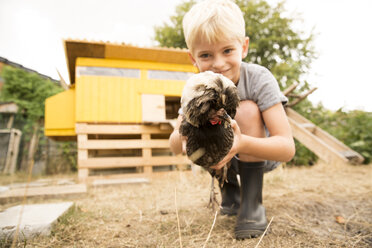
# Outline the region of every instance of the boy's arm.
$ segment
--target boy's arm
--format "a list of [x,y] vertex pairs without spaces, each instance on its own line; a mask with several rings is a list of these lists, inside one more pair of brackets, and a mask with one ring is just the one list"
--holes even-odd
[[228,155],[216,165],[212,167],[215,169],[221,169],[236,153],[246,154],[264,160],[270,160],[286,162],[292,159],[295,153],[295,147],[291,130],[285,111],[281,103],[279,103],[262,112],[262,116],[265,124],[270,133],[270,137],[258,138],[246,135],[240,133],[239,127],[234,123],[233,127],[234,129],[234,143],[232,148]]
[[244,153],[248,152],[252,154],[257,157],[262,158],[265,160],[272,160],[277,161],[286,162],[290,161],[293,157],[295,153],[295,147],[291,129],[289,122],[282,103],[278,103],[263,112],[262,113],[263,120],[270,134],[270,137],[264,138],[256,138],[247,136],[243,138],[242,147],[240,152]]
[[179,132],[179,129],[183,118],[180,114],[177,119],[176,125],[173,131],[170,136],[169,141],[171,151],[175,154],[178,154],[184,151],[185,150],[183,142],[184,139]]

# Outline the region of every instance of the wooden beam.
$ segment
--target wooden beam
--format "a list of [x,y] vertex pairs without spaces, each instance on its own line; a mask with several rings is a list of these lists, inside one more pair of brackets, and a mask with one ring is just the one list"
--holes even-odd
[[128,125],[124,125],[96,124],[82,124],[78,123],[76,124],[76,128],[75,130],[77,134],[160,134],[169,133],[173,130],[172,129],[169,125],[169,128],[160,130],[159,126],[151,125],[134,125],[136,124]]
[[169,148],[169,141],[166,139],[152,139],[146,140],[132,139],[129,139],[125,140],[91,140],[79,141],[77,146],[81,149],[132,149],[153,148]]
[[93,158],[89,158],[85,160],[79,160],[79,168],[99,169],[114,168],[120,168],[140,166],[159,166],[177,164],[189,164],[190,162],[186,156],[158,156],[154,157],[147,158],[139,157],[121,157]]

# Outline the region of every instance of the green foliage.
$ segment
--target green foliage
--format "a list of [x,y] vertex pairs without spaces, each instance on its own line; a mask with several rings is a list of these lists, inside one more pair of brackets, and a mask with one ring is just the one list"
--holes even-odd
[[[237,0],[236,2],[244,14],[244,18],[246,23],[246,33],[250,40],[250,44],[248,56],[245,60],[248,62],[256,63],[267,67],[274,75],[278,81],[282,90],[295,82],[301,82],[301,75],[305,74],[309,69],[312,61],[315,57],[315,51],[312,43],[314,38],[314,34],[306,35],[303,31],[295,30],[293,25],[300,20],[290,17],[283,17],[285,10],[283,1],[274,6],[270,6],[265,0]],[[303,81],[302,83],[307,89],[307,82]]]
[[[76,142],[61,142],[53,146],[56,148],[46,154],[48,149],[49,143],[44,134],[43,124],[45,112],[45,99],[64,90],[57,84],[41,77],[35,73],[30,73],[21,69],[7,66],[3,68],[2,75],[4,82],[0,98],[1,101],[11,101],[16,103],[19,108],[19,112],[15,117],[15,123],[14,127],[22,130],[22,142],[23,146],[20,150],[21,164],[21,168],[27,160],[29,145],[32,135],[38,136],[38,147],[35,153],[34,161],[42,160],[46,160],[46,156],[53,157],[48,160],[49,166],[46,170],[47,173],[59,173],[63,172],[76,171]],[[35,130],[35,125],[40,127]]]
[[21,69],[5,66],[2,73],[2,77],[4,78],[4,83],[1,94],[1,101],[11,101],[16,103],[20,109],[20,112],[28,118],[31,121],[41,120],[44,117],[45,99],[62,91],[62,88],[49,80],[44,79],[35,73],[30,73]]

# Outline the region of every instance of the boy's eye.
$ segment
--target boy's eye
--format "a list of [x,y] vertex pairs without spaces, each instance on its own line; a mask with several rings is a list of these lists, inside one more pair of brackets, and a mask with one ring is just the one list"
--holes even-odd
[[207,58],[211,55],[207,54],[202,54],[198,56],[201,58]]
[[225,49],[224,52],[226,54],[228,54],[232,52],[234,50],[231,48],[227,49]]

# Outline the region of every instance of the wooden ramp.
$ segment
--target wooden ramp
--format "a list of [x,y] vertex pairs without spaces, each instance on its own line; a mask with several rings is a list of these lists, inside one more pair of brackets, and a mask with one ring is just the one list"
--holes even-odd
[[286,110],[289,122],[291,126],[294,138],[295,138],[310,150],[315,153],[318,157],[324,161],[329,164],[341,164],[339,163],[359,164],[363,162],[364,158],[358,153],[348,147],[334,137],[317,126],[310,121],[305,118],[292,109],[287,106]]

